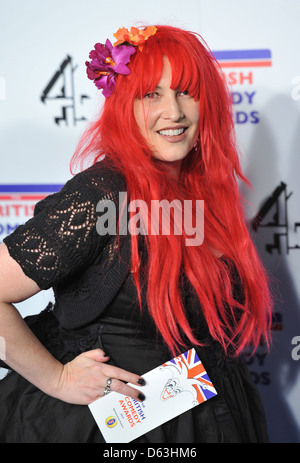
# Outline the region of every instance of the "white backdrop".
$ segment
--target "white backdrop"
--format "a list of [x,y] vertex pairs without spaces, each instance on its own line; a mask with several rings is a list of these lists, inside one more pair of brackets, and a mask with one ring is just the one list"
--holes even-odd
[[[263,396],[272,442],[300,442],[300,281],[300,207],[299,161],[300,81],[300,39],[299,34],[300,4],[298,0],[253,0],[249,2],[237,0],[186,0],[183,5],[181,0],[122,1],[84,0],[13,1],[0,0],[0,233],[0,241],[17,225],[31,216],[32,207],[39,197],[57,189],[70,177],[69,162],[79,137],[88,121],[98,110],[103,98],[86,77],[84,64],[89,52],[97,41],[114,40],[112,35],[119,27],[146,24],[170,24],[199,32],[219,59],[231,89],[235,113],[235,122],[244,170],[253,185],[253,190],[241,190],[247,201],[246,210],[250,220],[261,210],[263,217],[254,235],[261,256],[273,279],[273,289],[276,293],[273,345],[271,355],[267,355],[263,347],[251,360],[247,359],[251,373]],[[48,290],[17,306],[23,315],[40,311],[53,295]],[[227,54],[238,50],[238,55]]]

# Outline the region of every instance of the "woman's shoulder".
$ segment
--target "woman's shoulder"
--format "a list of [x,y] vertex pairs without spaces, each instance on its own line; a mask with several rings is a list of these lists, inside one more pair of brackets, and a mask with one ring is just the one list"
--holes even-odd
[[117,191],[115,190],[124,191],[126,188],[126,184],[124,178],[111,159],[107,157],[105,157],[84,170],[76,174],[72,179],[68,181],[66,185],[70,185],[75,184],[82,188],[87,187],[90,189],[95,189],[99,192],[99,189],[103,191]]
[[91,204],[95,207],[99,200],[112,199],[117,202],[120,192],[126,192],[126,184],[123,177],[113,164],[110,159],[99,161],[71,177],[63,186],[60,191],[46,197],[35,205],[35,215],[46,207],[56,207],[59,203],[64,208],[74,208],[76,203],[76,209],[81,208],[85,205]]

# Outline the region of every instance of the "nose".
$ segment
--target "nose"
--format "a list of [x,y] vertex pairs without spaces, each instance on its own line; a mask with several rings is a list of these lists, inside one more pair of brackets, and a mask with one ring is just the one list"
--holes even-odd
[[171,120],[172,122],[176,122],[181,121],[184,117],[184,113],[181,106],[179,101],[178,100],[176,93],[175,92],[171,94],[166,98],[165,97],[164,107],[162,117],[163,118],[167,120]]

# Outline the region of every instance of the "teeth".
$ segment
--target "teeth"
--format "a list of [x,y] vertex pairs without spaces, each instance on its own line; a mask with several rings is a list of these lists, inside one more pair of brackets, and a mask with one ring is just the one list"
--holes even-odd
[[160,134],[166,136],[176,136],[181,135],[184,131],[186,129],[182,128],[179,128],[181,129],[169,130],[162,130],[158,132]]

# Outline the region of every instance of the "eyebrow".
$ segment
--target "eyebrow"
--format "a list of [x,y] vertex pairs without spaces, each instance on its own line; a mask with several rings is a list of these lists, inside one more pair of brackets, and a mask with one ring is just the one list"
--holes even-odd
[[[160,86],[159,86],[155,87],[156,88],[152,91],[157,90],[162,90],[162,87]],[[176,88],[178,89],[172,89],[175,91],[179,91],[180,89],[180,87]]]

